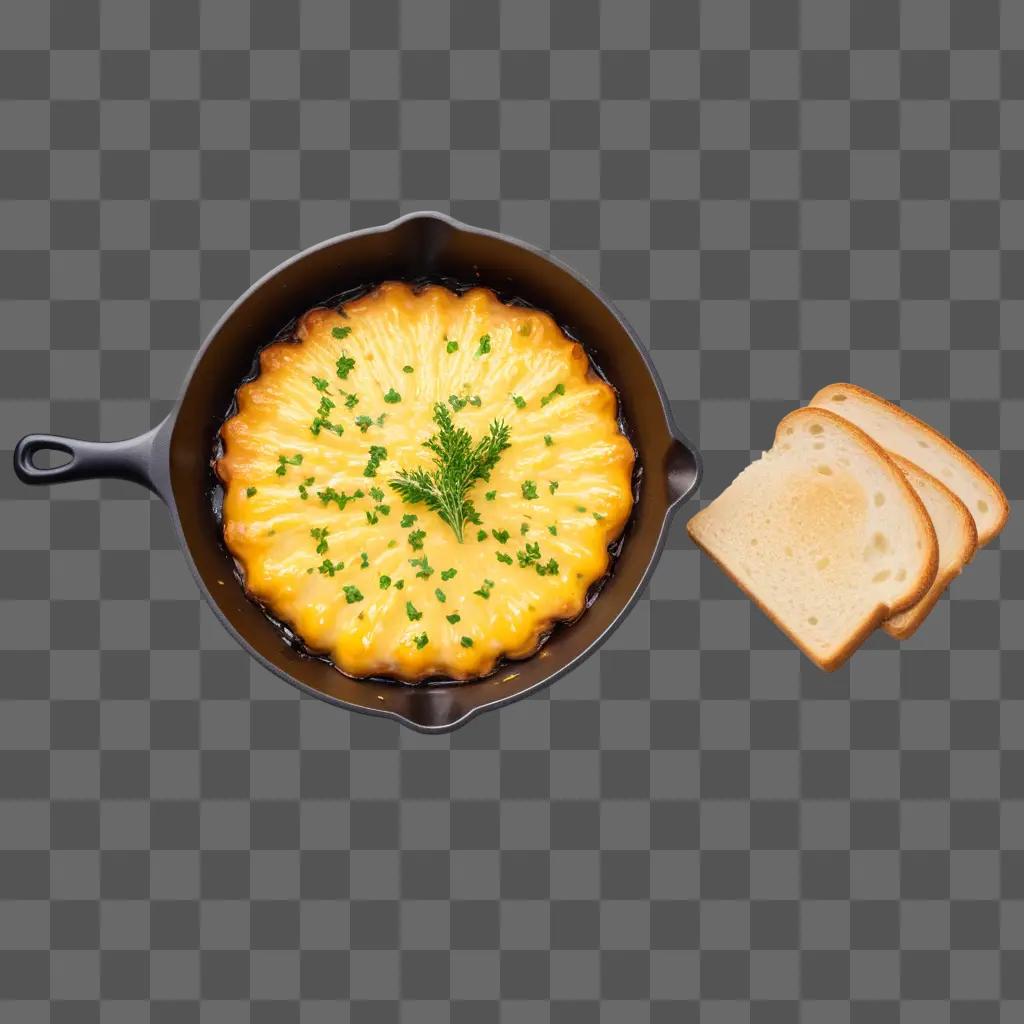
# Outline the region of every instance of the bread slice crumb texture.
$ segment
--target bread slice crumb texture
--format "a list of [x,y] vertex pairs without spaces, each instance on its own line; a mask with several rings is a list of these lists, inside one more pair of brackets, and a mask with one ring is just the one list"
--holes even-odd
[[983,546],[1001,531],[1009,515],[1009,504],[998,484],[973,458],[933,428],[904,410],[869,391],[847,383],[837,383],[823,388],[811,400],[811,407],[824,408],[852,422],[885,449],[913,462],[954,492],[967,507],[975,521],[979,546]]
[[825,410],[799,409],[779,423],[773,448],[741,473],[719,497],[689,521],[689,535],[757,602],[769,617],[819,666],[827,670],[837,668],[880,621],[918,601],[935,579],[938,543],[924,507],[893,462],[861,431]]
[[928,512],[937,536],[939,563],[936,578],[927,592],[915,605],[887,620],[883,625],[886,632],[898,639],[906,639],[917,630],[945,590],[972,558],[977,545],[977,534],[974,521],[968,509],[958,497],[938,480],[911,462],[897,455],[891,455],[912,486]]

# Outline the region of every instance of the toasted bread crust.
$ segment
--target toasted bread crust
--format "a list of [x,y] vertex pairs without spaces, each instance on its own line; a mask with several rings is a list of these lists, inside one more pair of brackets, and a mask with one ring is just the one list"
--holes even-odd
[[994,525],[985,530],[976,530],[978,538],[977,546],[984,546],[1001,532],[1010,514],[1010,506],[1005,494],[995,479],[975,460],[965,451],[936,429],[899,406],[866,389],[853,384],[838,382],[820,389],[811,399],[810,407],[822,408],[815,403],[828,400],[833,393],[844,391],[852,393],[865,402],[883,408],[913,427],[927,434],[934,443],[961,464],[970,473],[986,481],[999,508],[999,512]]
[[823,417],[851,436],[861,447],[873,454],[886,470],[896,488],[902,491],[912,508],[921,534],[928,540],[928,558],[921,572],[916,579],[909,579],[905,594],[891,605],[879,604],[853,630],[847,641],[826,658],[809,648],[776,617],[696,536],[693,526],[704,510],[691,517],[686,528],[691,538],[723,571],[806,656],[827,673],[839,668],[882,622],[898,612],[913,606],[927,593],[936,576],[938,565],[938,549],[937,538],[930,518],[917,494],[888,454],[869,436],[857,426],[825,409],[805,407],[795,410],[782,419],[777,427],[775,439],[776,444],[784,427],[806,417]]
[[951,583],[971,560],[978,546],[978,536],[975,521],[969,510],[959,497],[938,479],[904,457],[890,452],[889,456],[904,473],[915,473],[926,479],[929,485],[944,494],[955,508],[961,525],[962,533],[962,543],[948,568],[939,570],[931,587],[918,603],[882,623],[882,627],[890,636],[900,640],[907,639],[919,628],[941,596]]

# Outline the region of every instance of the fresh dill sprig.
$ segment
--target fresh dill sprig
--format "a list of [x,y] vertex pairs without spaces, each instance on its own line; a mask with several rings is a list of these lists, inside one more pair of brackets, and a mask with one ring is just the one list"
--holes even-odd
[[423,468],[400,470],[397,477],[390,480],[389,484],[407,504],[423,503],[449,525],[461,544],[465,522],[479,522],[479,515],[467,493],[477,481],[487,479],[505,450],[510,446],[508,425],[501,421],[492,421],[488,433],[474,444],[468,429],[454,427],[450,411],[441,403],[435,403],[433,419],[439,430],[423,444],[433,455],[434,470],[430,472]]

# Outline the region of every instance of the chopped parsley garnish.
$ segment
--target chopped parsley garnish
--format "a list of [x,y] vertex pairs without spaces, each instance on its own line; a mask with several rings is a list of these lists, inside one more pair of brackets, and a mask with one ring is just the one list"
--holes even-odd
[[350,326],[344,326],[340,327],[336,327],[332,328],[332,334],[334,338],[343,340],[345,338],[351,333],[352,329]]
[[300,452],[291,456],[287,456],[282,454],[278,456],[278,465],[275,471],[277,476],[285,476],[288,466],[298,466],[302,464],[303,456]]
[[453,613],[446,616],[447,621],[451,624],[455,624],[461,621],[461,615],[458,613]]
[[365,514],[368,525],[377,525],[379,521],[379,517],[375,511],[367,510],[366,509]]
[[503,552],[495,552],[496,558],[499,562],[511,565],[513,560],[509,555]]
[[354,393],[346,393],[346,397],[344,403],[346,408],[351,409],[355,407],[358,404],[359,400],[358,396]]
[[417,521],[418,517],[417,514],[407,513],[402,516],[400,523],[401,528],[409,528]]
[[553,495],[558,489],[559,485],[559,481],[549,481],[549,493]]
[[398,579],[394,585],[396,590],[403,590],[405,583],[404,579]]
[[455,568],[451,568],[442,571],[440,575],[443,581],[448,581],[454,578],[457,574],[458,570]]
[[417,649],[422,649],[427,645],[429,641],[427,633],[423,632],[414,638],[414,642]]
[[411,471],[403,469],[388,483],[409,504],[423,503],[449,525],[461,544],[465,522],[479,523],[479,516],[468,494],[475,482],[487,478],[509,445],[509,428],[503,423],[493,420],[487,434],[474,444],[468,430],[454,427],[449,410],[441,402],[434,405],[434,421],[440,429],[423,444],[433,455],[434,470],[429,472],[421,467]]
[[518,409],[524,409],[527,404],[526,400],[521,396],[516,394],[512,394],[511,397],[514,403]]
[[546,527],[548,531],[552,536],[557,536],[558,531],[557,530],[557,525],[551,524]]
[[384,574],[379,577],[379,586],[381,590],[385,590],[389,588],[392,581],[389,575]]
[[467,400],[470,405],[479,408],[482,404],[482,400],[479,395],[471,395]]
[[486,540],[488,536],[486,530],[480,529],[477,533],[476,538],[478,542]]
[[384,396],[384,402],[388,404],[395,404],[401,401],[401,396],[392,386]]
[[398,544],[397,540],[393,539],[388,541],[387,548],[390,549],[394,549]]
[[377,502],[381,502],[384,497],[384,491],[375,485],[369,488],[369,493],[372,499]]
[[593,512],[592,515],[595,520],[600,521],[605,518],[604,514]]
[[522,522],[520,526],[520,535],[525,536],[529,531],[530,527],[526,522]]
[[340,436],[344,434],[344,426],[341,424],[332,424],[329,420],[322,416],[318,415],[312,421],[309,428],[312,436],[319,436],[322,429],[326,429]]
[[411,531],[407,536],[408,542],[414,551],[422,550],[423,546],[423,540],[427,534],[421,529],[419,530]]
[[326,575],[333,578],[336,572],[341,572],[344,568],[344,562],[339,561],[333,562],[329,559],[325,559],[318,568],[318,572],[322,575]]
[[359,602],[363,600],[363,595],[359,589],[353,585],[347,585],[342,587],[348,604]]
[[375,506],[375,511],[387,517],[390,513],[390,506],[386,504],[379,504]]
[[402,369],[404,373],[409,374],[413,374],[414,370],[413,366],[406,364]]
[[355,366],[355,360],[343,353],[336,361],[336,368],[337,376],[342,379],[346,379],[351,371]]
[[532,543],[527,542],[525,552],[517,550],[516,554],[520,568],[526,568],[540,561],[541,555],[539,542]]
[[444,591],[439,588],[435,588],[435,595],[438,601],[442,603],[446,603],[446,595]]
[[422,612],[417,609],[411,601],[406,601],[406,612],[410,621],[417,621],[422,618]]
[[540,402],[541,406],[545,406],[551,402],[556,396],[564,395],[566,390],[564,383],[559,382],[549,393],[541,398]]
[[535,567],[537,574],[541,576],[553,576],[558,574],[559,568],[557,561],[552,558],[544,565],[538,563]]
[[489,334],[484,334],[479,340],[478,348],[475,354],[476,357],[489,353],[491,350],[491,340]]
[[491,533],[495,540],[504,545],[508,540],[510,536],[508,530],[502,530],[500,531],[492,529]]
[[326,392],[328,389],[329,383],[327,379],[313,375],[311,378],[314,385],[319,392]]
[[428,557],[425,555],[418,558],[408,560],[409,564],[418,568],[416,575],[417,578],[427,579],[433,574],[434,570],[429,564]]
[[554,442],[552,437],[549,433],[544,436],[544,441],[545,445],[549,447],[553,446]]
[[257,493],[257,488],[253,486],[246,487],[245,493],[247,498],[251,498],[253,496]]
[[536,500],[538,496],[535,482],[531,480],[522,481],[521,490],[523,498],[527,500]]
[[369,567],[369,560],[367,552],[361,552],[360,557],[360,568],[364,569]]
[[486,578],[479,589],[473,592],[475,594],[485,599],[489,599],[491,589],[495,586],[494,581]]
[[337,504],[339,511],[343,511],[348,503],[357,499],[364,497],[362,490],[358,488],[351,496],[343,492],[337,492],[331,485],[321,491],[316,492],[319,499],[325,506],[332,502]]
[[467,636],[462,636],[460,640],[461,645],[466,648],[470,648],[473,647],[473,639]]
[[374,422],[370,416],[366,415],[360,415],[355,418],[354,422],[359,428],[361,432],[365,434],[370,426],[372,426]]
[[369,460],[362,474],[367,477],[375,477],[377,469],[381,461],[388,457],[387,449],[383,447],[375,445],[371,445],[369,451]]
[[449,396],[448,401],[454,411],[458,412],[465,408],[466,404],[468,404],[468,398],[464,398],[453,394]]
[[485,499],[488,501],[494,501],[496,496],[496,490],[492,490],[485,493]]
[[453,340],[446,340],[446,353],[451,354],[458,350],[459,346],[458,342]]
[[315,527],[310,530],[311,537],[317,541],[316,554],[323,554],[327,552],[328,546],[327,538],[329,531],[327,527],[317,528]]
[[298,485],[298,489],[301,500],[308,500],[308,489],[315,481],[315,477],[311,476]]
[[585,506],[579,505],[577,506],[576,507],[576,511],[581,513],[585,513],[587,510]]

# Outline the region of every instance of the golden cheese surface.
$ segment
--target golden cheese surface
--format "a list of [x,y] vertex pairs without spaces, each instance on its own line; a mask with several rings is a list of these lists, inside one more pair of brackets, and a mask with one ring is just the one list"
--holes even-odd
[[[225,451],[215,467],[224,485],[224,539],[243,572],[247,592],[296,633],[311,650],[329,656],[341,671],[357,677],[376,675],[412,682],[435,677],[467,679],[490,673],[500,659],[528,657],[555,623],[581,614],[589,587],[609,568],[608,546],[620,535],[631,512],[634,451],[619,429],[615,391],[593,371],[581,346],[567,338],[547,313],[502,304],[492,292],[478,288],[459,295],[438,285],[415,290],[404,284],[390,282],[336,310],[316,307],[299,320],[294,341],[275,342],[261,352],[258,376],[237,390],[237,412],[221,428]],[[435,469],[424,442],[437,432],[435,403],[445,403],[455,428],[465,428],[476,443],[497,419],[509,427],[509,445],[486,480],[475,481],[468,494],[482,522],[466,523],[461,544],[451,526],[422,503],[409,504],[389,485],[400,470]]]

